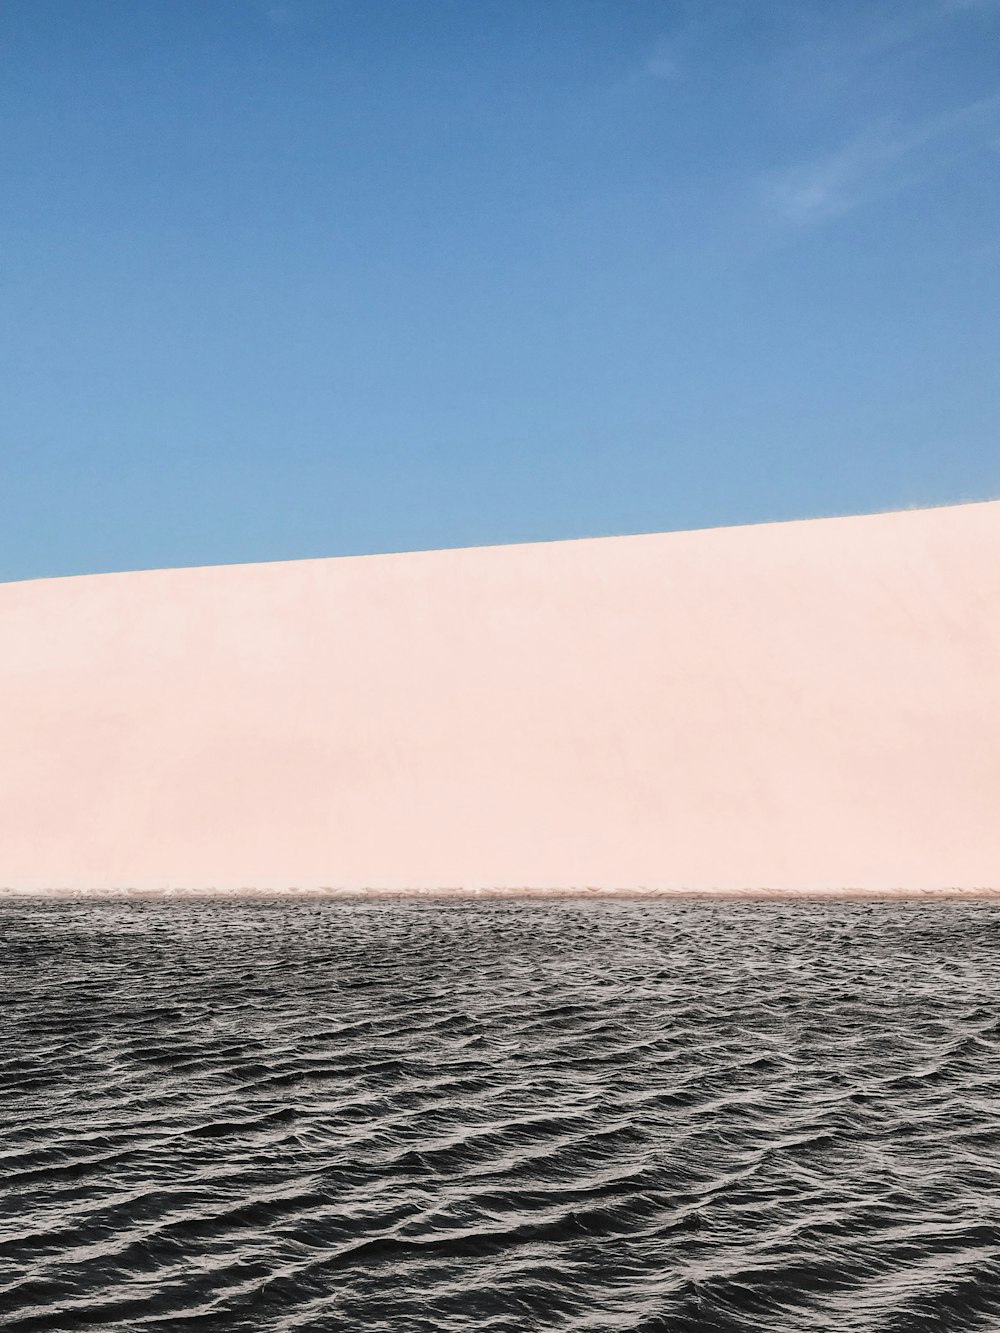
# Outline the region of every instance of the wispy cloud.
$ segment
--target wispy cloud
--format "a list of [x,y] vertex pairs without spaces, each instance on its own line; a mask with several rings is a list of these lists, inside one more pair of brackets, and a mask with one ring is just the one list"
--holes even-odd
[[264,6],[264,16],[267,22],[276,26],[283,26],[293,23],[299,15],[297,8],[293,4],[285,3],[275,3]]
[[867,11],[863,10],[850,29],[849,46],[853,46],[853,57],[861,58],[901,51],[909,47],[936,40],[937,30],[943,25],[963,21],[977,14],[986,15],[1000,12],[1000,0],[907,0],[901,4],[896,0],[889,3],[871,3]]
[[867,21],[860,24],[858,30],[859,49],[871,53],[902,48],[934,38],[934,30],[941,24],[960,17],[965,12],[996,6],[999,0],[909,0],[903,7],[874,8],[868,13]]
[[646,59],[643,68],[643,73],[657,80],[672,80],[678,78],[682,72],[683,66],[680,44],[676,38],[663,37],[656,42]]
[[849,211],[860,203],[878,170],[894,161],[898,154],[891,141],[870,134],[813,161],[802,163],[768,180],[765,185],[765,193],[770,206],[788,222],[803,223],[826,219]]
[[951,14],[965,12],[982,12],[987,13],[1000,11],[1000,0],[940,0],[942,11],[946,14]]
[[943,169],[966,154],[993,147],[1000,124],[1000,93],[906,126],[883,122],[872,126],[837,149],[768,177],[764,184],[765,197],[771,209],[789,223],[800,225],[824,221],[847,213],[872,200],[892,194]]
[[637,62],[632,75],[634,81],[654,81],[669,82],[681,79],[691,72],[692,62],[696,63],[699,52],[709,41],[713,27],[704,11],[694,4],[682,2],[675,5],[674,22],[643,50],[637,53]]

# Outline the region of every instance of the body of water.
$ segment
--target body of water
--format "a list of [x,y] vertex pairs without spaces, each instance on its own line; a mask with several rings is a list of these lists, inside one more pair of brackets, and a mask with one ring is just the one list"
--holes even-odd
[[600,901],[330,902],[9,901],[0,905],[0,1326],[7,1330],[192,1330],[524,1333],[532,1329],[632,1333],[904,1333],[1000,1329],[1000,907],[987,903]]

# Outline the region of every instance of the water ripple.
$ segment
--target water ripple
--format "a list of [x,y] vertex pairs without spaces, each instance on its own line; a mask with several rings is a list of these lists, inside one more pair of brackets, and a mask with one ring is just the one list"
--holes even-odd
[[1000,907],[990,903],[515,901],[439,902],[7,900],[0,905],[0,1323],[7,1330],[186,1330],[459,1332],[722,1333],[925,1333],[1000,1328]]

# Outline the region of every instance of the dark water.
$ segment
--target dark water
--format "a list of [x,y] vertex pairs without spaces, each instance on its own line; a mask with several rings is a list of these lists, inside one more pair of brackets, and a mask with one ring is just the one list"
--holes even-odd
[[1000,1329],[1000,908],[986,904],[579,903],[426,904],[77,902],[0,905],[0,1326],[9,1330],[487,1330],[765,1330],[772,1332]]

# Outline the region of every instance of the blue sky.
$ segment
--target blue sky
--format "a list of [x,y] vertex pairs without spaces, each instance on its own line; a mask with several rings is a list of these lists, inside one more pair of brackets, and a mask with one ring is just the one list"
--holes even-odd
[[5,0],[0,10],[0,578],[412,549],[699,527],[952,502],[1000,496],[1000,2],[996,0],[78,0]]

